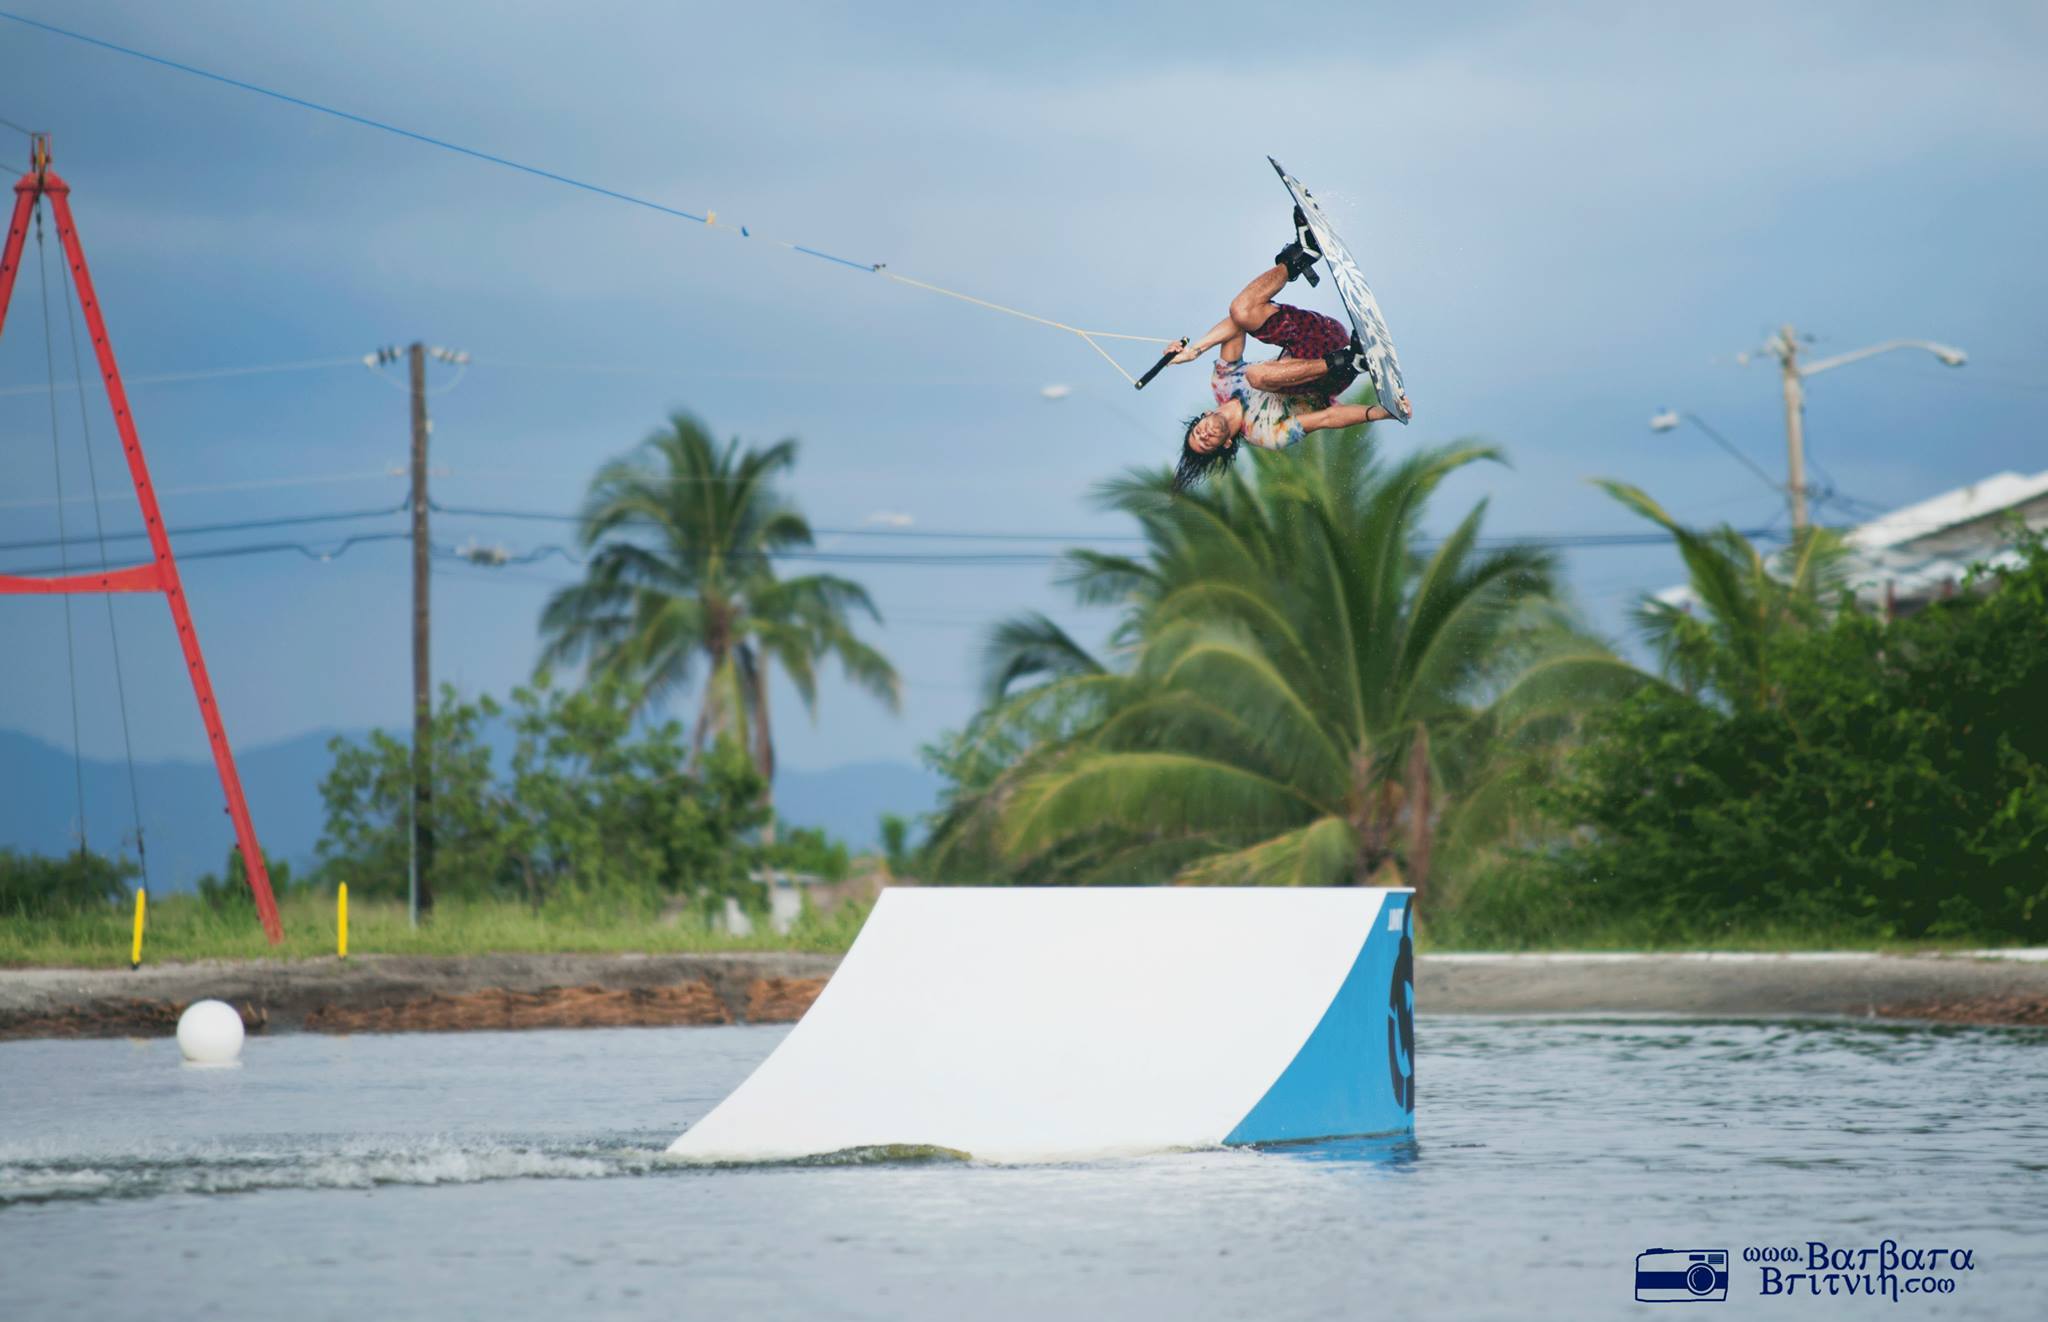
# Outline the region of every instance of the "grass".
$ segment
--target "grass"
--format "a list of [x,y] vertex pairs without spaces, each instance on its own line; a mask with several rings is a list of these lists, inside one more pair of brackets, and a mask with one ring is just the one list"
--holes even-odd
[[1514,952],[1755,952],[1841,951],[1883,953],[1928,953],[1976,950],[2024,944],[2011,934],[1979,932],[1907,937],[1891,934],[1878,919],[1822,912],[1731,915],[1714,911],[1649,911],[1620,904],[1619,898],[1580,893],[1530,875],[1496,857],[1481,856],[1449,870],[1424,898],[1417,915],[1417,946],[1425,951]]
[[[412,930],[403,902],[350,900],[350,954],[475,955],[490,953],[686,953],[714,951],[845,951],[865,918],[866,906],[848,906],[828,916],[808,911],[787,935],[764,930],[743,938],[714,931],[694,913],[667,922],[638,906],[548,906],[537,912],[519,902],[442,900],[430,922]],[[275,949],[265,941],[252,907],[215,908],[195,895],[173,895],[149,901],[144,964],[216,960],[299,960],[336,954],[336,915],[332,896],[300,894],[279,901],[286,941]],[[0,919],[0,967],[125,967],[129,959],[133,910],[126,907],[47,917]]]
[[[350,954],[475,955],[494,953],[688,953],[714,951],[812,951],[838,953],[848,949],[866,915],[866,906],[850,906],[827,916],[808,911],[787,935],[764,930],[741,938],[713,930],[694,913],[666,922],[642,908],[552,904],[537,912],[515,901],[442,900],[431,922],[414,931],[400,902],[353,900],[350,915]],[[1492,912],[1474,922],[1454,906],[1426,906],[1418,918],[1417,937],[1421,951],[1687,951],[1776,952],[1824,950],[1899,952],[1976,949],[2003,943],[1985,939],[1905,940],[1873,935],[1867,928],[1788,925],[1740,926],[1707,924],[1682,934],[1621,918],[1544,913],[1532,906],[1518,922]],[[287,961],[334,955],[337,918],[331,896],[297,893],[280,901],[287,940],[275,949],[264,940],[251,907],[217,909],[192,894],[151,900],[144,953],[145,963],[256,959]],[[60,916],[0,919],[0,967],[124,967],[129,960],[131,911],[126,906]]]
[[1467,911],[1454,904],[1432,909],[1426,903],[1417,917],[1417,946],[1421,951],[1520,952],[1602,952],[1694,951],[1779,953],[1801,951],[1859,951],[1877,953],[1916,953],[1974,950],[2017,944],[2006,937],[1905,938],[1880,934],[1867,925],[1771,920],[1739,923],[1706,921],[1680,927],[1635,916],[1554,912],[1533,904],[1515,913],[1492,905]]
[[1417,947],[1424,952],[1733,952],[1778,953],[1805,951],[1837,951],[1883,953],[1921,953],[1986,949],[2013,943],[1994,939],[1910,939],[1881,936],[1859,928],[1774,924],[1744,928],[1702,929],[1676,934],[1635,921],[1617,920],[1583,924],[1569,929],[1512,930],[1489,924],[1481,928],[1463,924],[1453,915],[1424,915],[1417,917]]

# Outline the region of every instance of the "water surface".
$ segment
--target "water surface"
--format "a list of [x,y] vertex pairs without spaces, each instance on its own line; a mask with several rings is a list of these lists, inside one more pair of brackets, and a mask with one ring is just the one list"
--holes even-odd
[[240,1070],[185,1069],[170,1040],[0,1044],[0,1312],[10,1319],[115,1316],[335,1319],[642,1317],[1592,1318],[1643,1315],[1633,1296],[1634,1255],[1650,1247],[1921,1244],[1974,1249],[1977,1262],[1952,1295],[1904,1300],[1755,1298],[1758,1268],[1738,1265],[1727,1316],[2039,1317],[2048,1280],[2048,1034],[2000,1030],[1655,1021],[1546,1021],[1423,1017],[1419,1029],[1421,1098],[1414,1141],[1164,1154],[1099,1163],[1010,1167],[952,1162],[705,1170],[675,1166],[659,1154],[780,1040],[779,1027],[252,1039]]

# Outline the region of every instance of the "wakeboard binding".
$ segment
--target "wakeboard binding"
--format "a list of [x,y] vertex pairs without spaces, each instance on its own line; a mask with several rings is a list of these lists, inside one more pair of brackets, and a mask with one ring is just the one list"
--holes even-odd
[[1297,206],[1293,211],[1295,238],[1275,256],[1275,263],[1286,269],[1288,282],[1305,275],[1311,288],[1319,284],[1319,276],[1314,267],[1324,256],[1303,211]]
[[1335,375],[1348,371],[1355,377],[1370,379],[1369,363],[1363,347],[1354,335],[1347,345],[1324,355],[1324,362],[1329,373]]

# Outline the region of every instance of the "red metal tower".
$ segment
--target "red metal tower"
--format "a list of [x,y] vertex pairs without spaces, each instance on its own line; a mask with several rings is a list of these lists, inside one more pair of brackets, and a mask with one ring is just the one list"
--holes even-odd
[[3,329],[33,210],[40,199],[48,198],[97,359],[153,553],[150,562],[122,569],[49,578],[0,575],[0,594],[162,592],[167,600],[209,740],[246,873],[266,935],[273,945],[282,941],[282,927],[260,849],[155,494],[104,321],[69,206],[70,187],[51,169],[48,136],[35,136],[30,170],[15,184],[15,203],[0,266],[0,325]]

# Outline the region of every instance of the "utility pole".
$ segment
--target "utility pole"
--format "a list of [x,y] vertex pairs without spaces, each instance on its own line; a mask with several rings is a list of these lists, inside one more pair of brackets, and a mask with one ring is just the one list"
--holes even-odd
[[1781,327],[1777,344],[1781,367],[1788,453],[1788,486],[1792,526],[1795,536],[1807,527],[1807,490],[1805,476],[1803,430],[1803,380],[1798,361],[1798,339],[1794,328],[1788,323]]
[[432,692],[430,658],[430,553],[427,445],[431,428],[426,405],[426,345],[416,340],[408,348],[411,408],[411,532],[413,580],[413,618],[412,641],[414,714],[412,750],[411,873],[415,924],[419,915],[432,915],[433,901],[431,882],[434,851],[431,774],[432,731]]
[[[1780,362],[1785,413],[1788,457],[1788,481],[1786,490],[1795,534],[1808,526],[1803,426],[1804,379],[1836,368],[1895,350],[1912,349],[1930,353],[1949,368],[1960,367],[1967,362],[1967,353],[1953,346],[1922,339],[1893,339],[1809,363],[1800,362],[1800,336],[1788,322],[1761,349]],[[1757,354],[1747,351],[1737,355],[1737,362],[1750,362]]]
[[430,574],[431,558],[428,448],[431,429],[426,400],[426,358],[456,367],[458,381],[470,360],[467,352],[414,342],[404,350],[384,345],[363,357],[364,366],[378,373],[404,356],[408,362],[411,436],[410,459],[410,493],[413,588],[413,734],[410,764],[411,791],[407,800],[408,882],[410,920],[416,928],[422,914],[430,916],[434,902],[430,872],[435,852],[432,807],[432,685],[430,659]]

